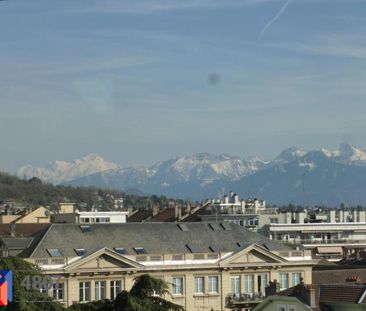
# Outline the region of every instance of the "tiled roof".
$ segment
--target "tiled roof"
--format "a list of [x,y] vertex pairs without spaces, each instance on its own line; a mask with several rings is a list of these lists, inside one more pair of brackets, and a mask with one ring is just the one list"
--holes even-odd
[[[321,284],[320,287],[320,293],[319,302],[322,303],[332,302],[351,303],[357,304],[358,303],[366,303],[365,297],[364,296],[366,288],[366,285],[362,284]],[[360,301],[361,298],[363,298],[361,302]]]
[[15,237],[27,237],[31,236],[40,231],[50,226],[50,224],[0,224],[0,237],[9,237],[13,233]]
[[[149,222],[173,222],[176,220],[175,215],[175,208],[165,208],[162,210],[156,215],[150,218]],[[182,212],[183,214],[183,211]]]
[[215,252],[226,252],[237,251],[242,244],[249,243],[257,244],[261,245],[265,244],[271,250],[288,250],[288,248],[282,244],[255,233],[238,225],[230,224],[225,224],[225,228],[219,225],[219,230],[214,230],[209,224],[199,222],[197,223],[137,223],[115,224],[99,224],[89,225],[87,232],[81,230],[81,226],[74,224],[52,224],[48,231],[44,234],[37,246],[32,257],[48,257],[47,249],[56,247],[60,249],[64,256],[71,257],[75,256],[74,249],[81,248],[85,248],[90,252],[103,247],[107,247],[111,249],[118,247],[125,248],[128,254],[135,254],[134,248],[139,247],[143,247],[149,254],[160,254],[189,253],[191,248],[192,252],[203,253],[211,252],[210,247],[214,247]]
[[139,223],[147,220],[151,218],[152,216],[152,209],[147,209],[143,210],[139,210],[127,218],[127,222],[135,222]]

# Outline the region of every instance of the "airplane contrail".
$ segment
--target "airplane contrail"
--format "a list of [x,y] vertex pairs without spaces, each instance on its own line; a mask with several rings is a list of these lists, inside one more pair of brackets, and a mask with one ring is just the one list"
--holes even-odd
[[276,22],[282,15],[286,10],[287,6],[293,2],[295,0],[289,0],[285,2],[285,3],[276,15],[264,26],[260,34],[259,39],[260,40],[261,40],[264,34],[272,24]]

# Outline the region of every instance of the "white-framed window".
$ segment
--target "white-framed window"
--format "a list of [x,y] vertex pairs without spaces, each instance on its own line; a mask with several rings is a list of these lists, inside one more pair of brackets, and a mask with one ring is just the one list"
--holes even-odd
[[46,286],[45,285],[41,285],[39,289],[40,293],[43,294],[48,294],[48,290]]
[[58,301],[63,301],[64,299],[64,283],[56,283],[54,284],[53,285],[53,298]]
[[172,280],[172,294],[177,295],[183,295],[183,277],[173,277]]
[[239,276],[231,276],[231,293],[236,295],[240,295],[241,291],[241,277]]
[[106,285],[106,281],[96,281],[95,284],[95,300],[101,300],[105,299],[105,293]]
[[110,299],[113,300],[114,300],[121,291],[121,280],[111,280],[110,283]]
[[218,287],[218,276],[209,276],[208,279],[208,292],[211,293],[217,293],[219,292]]
[[90,282],[83,281],[85,282],[79,282],[79,301],[82,302],[89,302],[90,300]]
[[245,292],[248,294],[253,294],[254,292],[254,275],[245,275]]
[[277,311],[286,311],[286,306],[284,305],[278,305],[277,307]]
[[287,311],[296,311],[296,307],[292,305],[291,305],[287,307]]
[[268,274],[266,273],[262,273],[257,276],[258,289],[258,293],[262,293],[264,296],[265,292],[265,288],[267,287],[268,283]]
[[195,277],[195,293],[199,293],[200,294],[204,293],[204,277]]
[[297,272],[293,273],[292,274],[292,286],[296,286],[296,285],[300,284],[301,278],[301,273]]
[[280,273],[280,288],[281,290],[286,289],[289,287],[289,277],[288,273]]

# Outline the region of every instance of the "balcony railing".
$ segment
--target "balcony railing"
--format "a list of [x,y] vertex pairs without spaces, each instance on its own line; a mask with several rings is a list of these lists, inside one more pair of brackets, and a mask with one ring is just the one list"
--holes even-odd
[[243,293],[239,294],[229,294],[226,298],[226,303],[227,307],[235,306],[241,304],[253,304],[260,303],[265,297],[266,296],[262,293]]
[[285,243],[298,245],[299,244],[366,244],[366,239],[362,240],[344,239],[329,239],[325,240],[321,239],[296,239],[292,240],[278,240]]

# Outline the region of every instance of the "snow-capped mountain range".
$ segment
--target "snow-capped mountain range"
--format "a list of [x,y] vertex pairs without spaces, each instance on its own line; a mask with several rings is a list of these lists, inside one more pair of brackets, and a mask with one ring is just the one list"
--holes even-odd
[[[171,159],[157,163],[150,167],[133,167],[123,168],[96,155],[89,155],[80,160],[72,162],[56,161],[43,168],[35,168],[29,165],[19,168],[16,174],[20,177],[37,177],[47,182],[58,184],[67,184],[77,186],[95,186],[107,188],[114,188],[127,191],[133,189],[148,194],[161,194],[185,198],[200,199],[216,196],[219,191],[232,189],[242,195],[258,196],[268,200],[274,199],[274,203],[301,202],[297,197],[305,195],[297,192],[304,191],[304,175],[311,176],[316,180],[322,178],[324,184],[338,182],[336,196],[340,199],[314,200],[313,204],[321,204],[327,201],[336,204],[340,200],[353,201],[350,197],[345,199],[341,196],[342,190],[342,185],[337,177],[353,169],[356,180],[364,171],[366,181],[366,152],[360,148],[347,144],[341,144],[339,148],[335,150],[322,149],[318,150],[306,151],[295,148],[289,148],[281,152],[277,157],[270,161],[255,157],[244,159],[227,155],[218,155],[203,153]],[[314,192],[321,191],[321,184]],[[280,184],[284,184],[284,188],[278,188]],[[317,194],[313,192],[312,197],[316,198]],[[344,185],[345,190],[351,185]],[[278,192],[285,194],[279,197]],[[363,197],[355,193],[360,199]]]
[[51,163],[47,167],[39,168],[28,165],[20,167],[17,171],[17,176],[21,178],[26,178],[37,177],[46,182],[57,184],[70,181],[81,177],[108,170],[117,169],[118,165],[114,163],[106,161],[101,157],[95,154],[90,154],[80,159],[78,159],[72,162],[69,162],[57,160]]

